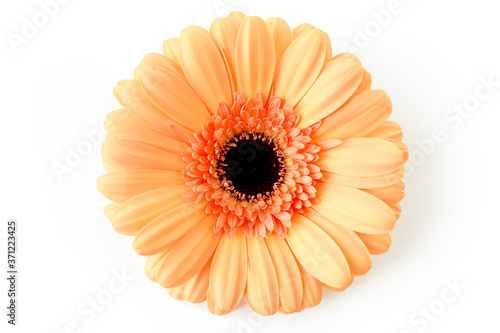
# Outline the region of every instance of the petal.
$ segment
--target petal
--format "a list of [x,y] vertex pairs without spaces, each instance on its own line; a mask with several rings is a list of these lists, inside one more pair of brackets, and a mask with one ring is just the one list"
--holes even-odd
[[166,56],[180,65],[179,52],[179,48],[180,38],[176,37],[163,41],[163,52],[165,56]]
[[238,229],[233,238],[229,238],[227,232],[224,232],[215,253],[210,274],[210,290],[215,306],[223,310],[232,310],[239,302],[244,293],[247,277],[247,254],[246,237],[242,231]]
[[148,257],[148,258],[145,265],[145,273],[148,278],[153,282],[156,282],[156,278],[158,270],[161,264],[169,252],[170,251],[165,251]]
[[285,20],[276,17],[272,17],[265,21],[273,37],[275,48],[275,52],[276,62],[275,66],[277,69],[283,55],[293,40],[293,35],[291,30],[288,24]]
[[293,35],[294,39],[298,38],[298,37],[306,32],[311,30],[316,29],[314,26],[308,23],[302,23],[293,29]]
[[328,183],[343,185],[352,187],[357,188],[364,188],[362,189],[370,188],[383,187],[391,185],[401,180],[404,174],[404,168],[402,167],[397,170],[391,173],[384,175],[372,177],[359,177],[349,176],[331,173],[330,172],[322,171],[323,175],[322,181]]
[[364,191],[373,195],[377,197],[383,201],[388,205],[399,203],[404,197],[403,191],[405,187],[404,182],[400,181],[392,185],[385,187],[366,189]]
[[227,18],[219,18],[214,20],[211,26],[209,31],[209,35],[216,45],[221,47],[223,51],[229,67],[232,77],[232,81],[235,86],[234,89],[238,91],[236,76],[235,51],[236,47],[236,43],[239,27],[238,25],[231,20]]
[[180,300],[184,300],[184,299],[181,292],[182,288],[182,286],[177,286],[179,287],[169,288],[167,290],[169,295],[175,299]]
[[385,138],[386,141],[390,142],[395,145],[400,149],[403,154],[403,164],[404,162],[405,164],[409,157],[409,153],[408,148],[404,143],[399,140],[389,138]]
[[294,111],[300,116],[299,127],[301,128],[309,126],[322,119],[334,112],[350,98],[359,85],[361,81],[363,73],[361,65],[353,60],[347,59],[331,60],[325,64],[317,79],[299,103],[295,106]]
[[111,222],[114,230],[122,234],[129,235],[134,235],[147,224],[152,220],[165,212],[170,210],[178,206],[184,202],[183,194],[192,188],[184,185],[179,185],[152,190],[138,195],[128,200],[119,207],[113,215]]
[[370,254],[363,242],[353,231],[340,226],[329,219],[314,212],[310,211],[306,217],[313,222],[329,235],[340,248],[348,263],[350,270],[353,275],[364,275],[371,268],[372,264]]
[[326,53],[326,40],[322,31],[318,29],[313,29],[303,34],[292,42],[284,54],[277,70],[276,75],[273,95],[284,99],[286,103],[295,106],[308,90],[317,78],[323,66],[324,60]]
[[321,302],[322,298],[322,286],[320,282],[313,276],[299,263],[298,264],[301,273],[303,288],[303,296],[302,298],[300,311],[301,309],[313,307],[317,305]]
[[359,95],[360,94],[366,91],[370,90],[372,83],[372,78],[370,73],[364,69],[363,70],[363,77],[358,87],[354,93],[353,92],[353,96]]
[[253,96],[257,93],[261,93],[263,101],[266,101],[270,90],[274,75],[275,65],[275,48],[273,38],[264,21],[259,17],[254,16],[246,18],[242,24],[238,34],[236,46],[236,63],[237,85],[245,100]]
[[381,200],[361,190],[345,186],[333,184],[323,183],[318,190],[317,196],[320,201],[314,205],[314,209],[324,216],[345,228],[360,232],[372,234],[379,234],[389,232],[393,227],[396,218],[392,210]]
[[247,17],[244,13],[237,11],[233,11],[228,14],[228,18],[231,20],[240,27],[243,22]]
[[182,68],[191,87],[201,99],[211,113],[215,113],[219,102],[223,101],[232,106],[232,92],[228,75],[224,62],[218,49],[208,35],[195,29],[186,28],[181,31],[181,39],[179,49]]
[[394,122],[390,121],[385,121],[382,125],[373,131],[366,135],[364,136],[368,137],[381,138],[387,139],[388,138],[397,140],[401,141],[403,137],[401,126]]
[[303,292],[301,275],[296,261],[292,253],[285,240],[273,232],[265,238],[265,241],[269,251],[273,264],[275,268],[279,286],[279,311],[286,313],[291,313],[296,312],[300,308]]
[[195,303],[199,303],[207,300],[207,296],[209,285],[209,278],[212,261],[213,260],[209,259],[202,271],[197,274],[191,279],[189,281],[182,285],[181,293],[184,299],[190,302]]
[[188,153],[186,146],[180,141],[152,130],[145,129],[141,128],[130,128],[126,129],[122,129],[114,131],[110,133],[106,136],[106,141],[118,140],[133,141],[146,144],[166,151],[171,153],[176,154]]
[[184,184],[181,173],[177,171],[151,170],[125,170],[123,171],[117,171],[109,173],[100,177],[97,182],[99,191],[107,198],[118,203],[122,203],[131,198],[137,195],[154,189],[171,186]]
[[106,117],[104,124],[105,129],[108,133],[118,129],[134,127],[137,128],[150,128],[144,122],[138,119],[129,109],[124,108],[118,109],[110,112]]
[[382,124],[389,116],[392,110],[392,105],[390,99],[384,91],[380,90],[371,90],[363,93],[352,98],[348,101],[335,112],[323,119],[321,125],[314,134],[314,141],[319,141],[333,139],[342,139],[350,137],[360,137],[371,132]]
[[[182,127],[182,125],[173,119],[161,110],[151,101],[142,88],[138,80],[122,80],[117,83],[113,91],[120,103],[130,109],[136,118],[140,119],[142,123],[146,124],[151,128],[163,134],[170,135],[170,131],[169,127],[172,123]],[[146,127],[144,126],[126,126],[129,127]]]
[[357,177],[370,177],[388,174],[400,168],[403,164],[403,154],[396,146],[384,140],[373,138],[355,138],[343,140],[341,144],[333,148],[318,153],[319,159],[316,164],[323,170],[338,174]]
[[134,240],[133,245],[136,252],[141,255],[152,255],[170,249],[183,236],[206,217],[205,208],[206,205],[200,205],[195,202],[183,205],[167,211],[150,222],[139,231]]
[[214,303],[211,291],[209,288],[207,295],[207,307],[210,313],[217,315],[224,315],[232,311],[232,309],[228,310],[224,310],[219,307]]
[[297,259],[303,265],[306,270],[318,280],[328,285],[340,288],[348,283],[351,279],[351,275],[348,264],[338,245],[321,229],[315,224],[301,214],[294,214],[292,220],[292,224],[286,235],[286,240]]
[[212,255],[219,241],[220,236],[214,237],[213,227],[215,220],[214,215],[209,215],[202,221],[196,225],[174,245],[160,267],[157,276],[158,283],[165,288],[175,287],[185,283],[202,270]]
[[155,53],[149,53],[144,56],[139,65],[134,72],[134,79],[138,80],[140,76],[141,69],[145,66],[156,67],[160,67],[173,73],[177,75],[182,78],[184,78],[184,73],[180,65],[175,61],[164,55]]
[[144,66],[140,79],[141,85],[146,93],[155,105],[168,115],[168,116],[194,131],[199,131],[202,125],[211,120],[209,111],[206,108],[202,101],[189,85],[176,75],[168,71],[158,67],[154,67]]
[[105,206],[103,210],[104,211],[104,215],[110,220],[111,220],[116,210],[120,205],[119,203],[114,202]]
[[360,238],[364,243],[368,250],[369,250],[370,254],[375,255],[382,254],[388,251],[391,243],[391,237],[389,233],[381,234],[376,235],[370,234],[357,233]]
[[347,52],[343,53],[341,53],[334,56],[331,60],[348,59],[354,60],[360,64],[361,64],[361,62],[354,54]]
[[179,171],[183,170],[186,164],[182,159],[180,154],[176,154],[145,144],[133,141],[119,140],[121,141],[108,141],[103,143],[101,153],[104,159],[113,167],[118,170],[141,169],[153,169]]
[[265,242],[261,237],[249,237],[247,240],[248,262],[248,272],[245,298],[250,307],[257,313],[264,316],[271,315],[277,312],[279,304],[279,291],[277,275],[270,255]]

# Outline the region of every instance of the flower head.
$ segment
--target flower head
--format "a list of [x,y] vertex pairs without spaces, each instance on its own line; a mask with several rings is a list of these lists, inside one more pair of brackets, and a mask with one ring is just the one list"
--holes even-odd
[[347,289],[355,275],[364,275],[371,266],[370,255],[386,252],[390,244],[389,234],[400,213],[399,201],[403,198],[403,165],[408,156],[399,125],[387,120],[393,108],[388,97],[382,90],[371,90],[371,77],[354,55],[346,53],[333,56],[328,34],[308,24],[300,25],[292,31],[284,20],[272,17],[266,21],[234,12],[228,18],[215,19],[209,31],[197,26],[185,27],[180,37],[164,41],[164,54],[147,54],[134,72],[133,80],[119,81],[114,93],[124,108],[109,113],[106,123],[108,134],[102,148],[103,164],[109,172],[98,180],[99,191],[112,201],[104,210],[117,232],[135,237],[133,245],[137,253],[148,257],[145,270],[148,277],[166,288],[173,297],[194,302],[206,301],[211,313],[222,314],[230,312],[244,296],[253,310],[262,315],[296,312],[320,303],[323,286],[336,291]]

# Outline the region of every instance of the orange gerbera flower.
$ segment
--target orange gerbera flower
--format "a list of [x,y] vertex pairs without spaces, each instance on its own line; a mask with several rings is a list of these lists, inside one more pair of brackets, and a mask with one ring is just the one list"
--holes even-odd
[[283,19],[273,18],[266,20],[234,12],[227,17],[215,20],[208,31],[198,26],[188,26],[179,37],[164,41],[163,54],[147,54],[134,72],[134,79],[120,81],[113,91],[124,108],[109,113],[107,120],[108,134],[102,148],[103,163],[109,172],[98,180],[99,191],[113,202],[104,209],[116,232],[135,237],[133,245],[137,253],[148,257],[145,270],[148,277],[167,289],[173,297],[194,302],[206,301],[212,314],[230,313],[244,296],[251,308],[259,314],[291,313],[319,304],[323,286],[336,291],[347,289],[355,275],[364,275],[372,265],[370,255],[386,252],[390,244],[389,233],[400,213],[399,201],[403,198],[403,165],[408,156],[398,124],[386,120],[392,111],[390,99],[383,90],[370,90],[371,77],[354,55],[345,53],[333,56],[328,34],[308,24],[301,24],[292,31]]

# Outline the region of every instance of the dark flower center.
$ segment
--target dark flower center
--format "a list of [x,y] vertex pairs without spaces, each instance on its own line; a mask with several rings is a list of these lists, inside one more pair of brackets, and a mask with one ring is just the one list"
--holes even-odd
[[276,186],[283,180],[284,168],[282,154],[276,147],[273,142],[264,139],[244,138],[243,139],[235,140],[227,144],[225,153],[222,156],[220,180],[229,184],[233,190],[248,198],[256,196],[259,194],[266,196],[270,195],[277,187]]

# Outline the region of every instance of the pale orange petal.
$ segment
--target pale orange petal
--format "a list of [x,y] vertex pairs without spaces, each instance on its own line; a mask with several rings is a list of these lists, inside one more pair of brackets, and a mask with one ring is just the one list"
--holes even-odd
[[354,93],[353,92],[353,96],[359,95],[360,94],[371,89],[372,82],[372,78],[370,73],[364,69],[363,70],[363,77],[358,87]]
[[295,39],[306,32],[317,28],[308,23],[302,23],[294,28],[292,32],[293,32],[293,36]]
[[303,34],[292,42],[284,54],[276,73],[273,96],[285,99],[285,103],[295,106],[309,89],[318,76],[323,66],[326,50],[326,40],[323,32],[318,29],[313,29]]
[[112,132],[107,135],[106,138],[107,141],[118,140],[133,141],[143,143],[169,152],[175,154],[180,154],[188,152],[187,148],[183,143],[178,140],[155,131],[141,128],[129,128],[125,129],[120,129]]
[[195,303],[199,303],[207,300],[207,296],[209,285],[209,278],[212,261],[212,259],[209,259],[202,271],[197,274],[191,279],[189,281],[182,285],[182,295],[184,299],[190,302]]
[[333,173],[357,177],[370,177],[388,174],[397,170],[403,165],[403,154],[396,146],[384,140],[375,138],[354,138],[343,140],[341,144],[331,149],[326,150],[319,152],[319,158],[317,165],[323,170]]
[[163,52],[165,56],[166,56],[180,65],[179,54],[179,48],[180,38],[176,37],[163,41]]
[[182,68],[191,87],[201,99],[211,113],[215,113],[219,102],[223,101],[230,105],[232,104],[232,92],[228,75],[224,62],[218,49],[208,35],[195,29],[189,28],[184,28],[181,33],[181,37],[179,49]]
[[219,241],[220,237],[214,237],[213,227],[215,220],[215,216],[209,215],[196,225],[174,245],[160,267],[158,272],[157,279],[158,283],[164,287],[174,287],[185,283],[202,270],[213,253]]
[[119,203],[114,202],[105,206],[103,210],[104,211],[104,215],[110,220],[111,220],[116,210],[120,205]]
[[387,139],[387,138],[401,141],[403,137],[401,126],[394,122],[390,121],[385,121],[382,125],[373,131],[365,135],[367,137],[382,138]]
[[247,254],[246,237],[242,230],[238,230],[235,234],[233,238],[229,238],[227,232],[224,232],[215,253],[210,274],[210,289],[214,303],[219,308],[223,310],[232,310],[238,304],[244,293],[247,277]]
[[130,110],[131,109],[124,108],[118,109],[110,112],[106,117],[104,124],[105,129],[108,133],[119,129],[132,127],[139,128],[149,128],[149,126],[147,125],[133,114]]
[[284,19],[273,17],[269,18],[265,21],[272,35],[275,46],[276,65],[275,66],[277,69],[283,55],[293,40],[293,35],[291,30],[288,24]]
[[370,234],[357,233],[360,238],[364,243],[369,250],[370,254],[375,255],[382,254],[388,251],[391,243],[391,237],[389,233],[381,234],[376,235]]
[[228,18],[238,25],[238,27],[240,26],[247,17],[244,13],[237,11],[233,11],[228,14]]
[[236,42],[238,34],[239,26],[231,20],[227,18],[219,18],[214,20],[211,26],[209,31],[209,35],[216,45],[221,47],[224,53],[226,59],[232,76],[232,80],[235,90],[238,91],[236,72],[235,56]]
[[167,290],[168,294],[172,297],[178,300],[184,300],[184,299],[181,292],[182,286],[177,286],[179,287],[169,288]]
[[206,205],[202,205],[192,202],[184,205],[179,206],[164,213],[150,222],[141,229],[134,239],[133,246],[136,252],[141,255],[152,255],[172,248],[178,240],[206,217],[205,208]]
[[294,111],[301,117],[298,126],[301,128],[309,126],[322,119],[334,112],[350,98],[359,85],[361,81],[363,73],[361,65],[355,61],[348,59],[331,60],[326,63],[317,79],[299,103],[295,106]]
[[217,315],[224,315],[232,311],[232,309],[228,310],[224,310],[219,307],[214,303],[211,291],[209,288],[207,295],[207,307],[210,313]]
[[404,182],[400,181],[390,186],[368,189],[363,190],[377,197],[389,205],[399,203],[404,197],[403,191],[405,187]]
[[241,26],[238,34],[235,54],[236,60],[237,85],[245,100],[253,96],[257,93],[261,94],[264,101],[266,101],[270,90],[274,75],[275,67],[275,48],[273,38],[266,24],[260,17],[252,16],[245,19]]
[[350,281],[351,275],[348,264],[338,245],[333,241],[331,237],[315,224],[301,214],[295,214],[292,218],[292,224],[286,235],[286,240],[298,260],[305,268],[308,272],[321,282],[331,286],[341,288]]
[[303,288],[303,295],[300,310],[307,308],[313,307],[317,305],[321,302],[322,298],[322,284],[313,276],[299,263],[298,264],[301,273]]
[[173,73],[177,75],[182,78],[185,78],[184,73],[179,63],[175,61],[164,55],[155,53],[150,53],[145,55],[141,61],[139,66],[135,69],[133,79],[138,80],[140,76],[140,73],[143,67],[146,66],[160,67]]
[[348,229],[355,231],[372,234],[379,234],[391,231],[396,220],[396,217],[390,207],[381,200],[372,195],[361,190],[345,186],[334,184],[323,183],[318,190],[318,196],[319,202],[314,205],[314,209],[324,216],[330,219],[336,223]]
[[404,168],[402,167],[397,170],[391,173],[384,175],[372,177],[359,177],[349,176],[331,173],[322,170],[323,175],[322,182],[330,183],[348,186],[356,188],[372,188],[383,187],[391,185],[401,180],[404,174]]
[[169,251],[168,250],[157,254],[148,257],[144,268],[146,276],[153,282],[156,282],[156,278],[158,270],[161,264],[167,255]]
[[313,142],[332,139],[343,139],[351,137],[360,137],[369,133],[381,125],[389,116],[392,110],[392,105],[390,99],[384,91],[380,90],[372,90],[365,92],[350,99],[342,106],[337,111],[323,119],[320,127],[313,134],[314,137]]

